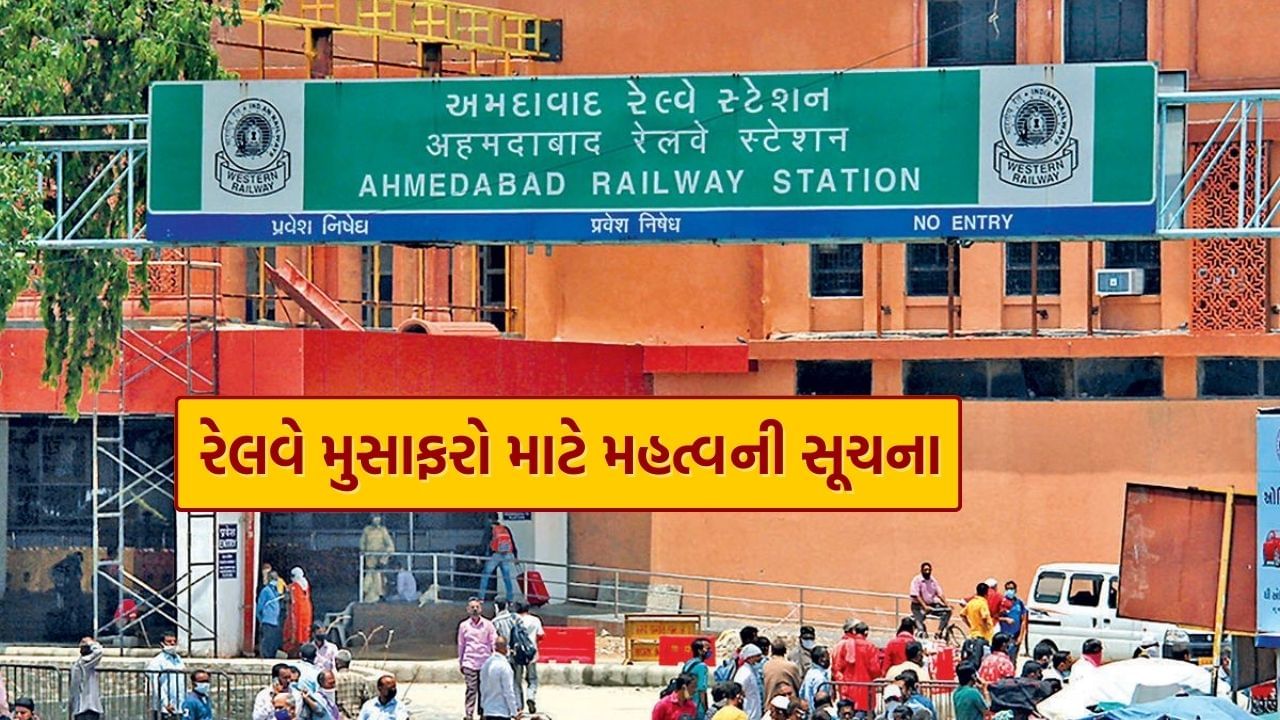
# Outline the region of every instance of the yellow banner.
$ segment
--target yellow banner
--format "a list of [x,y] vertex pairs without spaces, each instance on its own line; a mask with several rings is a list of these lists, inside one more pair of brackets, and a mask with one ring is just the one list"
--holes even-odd
[[514,504],[528,510],[907,509],[956,510],[960,507],[960,400],[953,398],[648,398],[577,399],[408,399],[180,398],[176,418],[176,506],[183,511],[242,510],[486,510]]

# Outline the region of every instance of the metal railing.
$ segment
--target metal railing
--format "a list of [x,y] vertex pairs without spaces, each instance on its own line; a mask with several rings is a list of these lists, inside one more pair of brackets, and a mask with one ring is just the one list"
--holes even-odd
[[[865,693],[870,717],[878,717],[883,711],[883,690],[894,681],[888,678],[869,682],[835,682],[824,684],[823,689],[827,689],[840,698],[856,698],[855,702],[861,705],[863,701],[862,694]],[[952,694],[959,685],[953,681],[921,681],[918,686],[918,693],[928,699],[933,705],[936,711],[934,720],[954,720],[955,716]]]
[[[163,684],[169,685],[177,695],[177,710],[190,687],[190,675],[196,668],[179,671],[153,671],[99,666],[96,670],[101,696],[104,718],[148,718],[156,700],[158,688]],[[0,675],[3,679],[10,703],[19,698],[29,698],[35,701],[38,716],[48,719],[73,717],[69,668],[50,665],[0,664]],[[210,674],[210,697],[215,718],[249,718],[256,695],[272,680],[267,672],[235,672],[212,670]]]
[[[672,612],[700,615],[707,627],[745,622],[765,627],[806,624],[828,629],[838,629],[849,616],[858,617],[875,630],[893,632],[901,618],[910,614],[910,596],[844,588],[779,583],[591,565],[520,559],[512,572],[518,596],[525,592],[517,576],[528,569],[541,572],[554,603],[565,602],[617,618],[629,613]],[[419,591],[432,592],[438,599],[460,601],[480,594],[480,580],[488,557],[447,552],[362,553],[359,557],[359,589],[363,591],[366,572],[382,572],[388,595],[395,593],[397,571],[385,567],[371,570],[365,568],[367,558],[395,559],[416,578]],[[486,590],[505,596],[500,567],[496,568]]]

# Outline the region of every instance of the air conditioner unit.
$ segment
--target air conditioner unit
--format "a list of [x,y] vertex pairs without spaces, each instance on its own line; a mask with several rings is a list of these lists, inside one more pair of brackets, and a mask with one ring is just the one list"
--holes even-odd
[[1142,295],[1144,288],[1144,275],[1142,269],[1115,269],[1110,268],[1095,270],[1095,293],[1100,296],[1117,295]]

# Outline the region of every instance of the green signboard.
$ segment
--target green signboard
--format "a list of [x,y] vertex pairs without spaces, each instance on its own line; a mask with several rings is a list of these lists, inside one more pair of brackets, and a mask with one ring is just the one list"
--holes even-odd
[[152,87],[149,237],[178,243],[471,242],[646,242],[937,238],[1132,237],[1154,234],[1155,68],[1150,63],[850,72],[617,77],[164,83]]

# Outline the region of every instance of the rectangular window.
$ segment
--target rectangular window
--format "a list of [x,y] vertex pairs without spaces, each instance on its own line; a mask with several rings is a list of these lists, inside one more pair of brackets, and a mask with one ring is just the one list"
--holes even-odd
[[1016,2],[993,3],[989,0],[928,0],[928,65],[935,66],[991,65],[1012,64],[1016,63]]
[[494,325],[504,333],[507,329],[507,285],[507,247],[499,245],[482,245],[477,248],[477,261],[480,286],[479,291],[481,311],[480,320]]
[[1103,583],[1103,578],[1099,575],[1073,574],[1068,592],[1068,604],[1075,606],[1098,607]]
[[1033,598],[1036,603],[1058,604],[1061,600],[1063,590],[1065,583],[1065,574],[1057,572],[1046,572],[1041,574],[1037,581],[1034,591]]
[[1280,397],[1280,360],[1262,360],[1263,386],[1262,390],[1265,397]]
[[[1006,256],[1006,296],[1023,296],[1031,294],[1031,254],[1032,242],[1010,242],[1005,244]],[[1038,295],[1059,295],[1061,290],[1060,273],[1060,243],[1051,241],[1036,243],[1037,275],[1037,284],[1036,291]]]
[[904,362],[904,394],[909,395],[954,395],[966,398],[988,398],[987,362],[983,360],[917,360]]
[[[913,296],[946,296],[948,292],[947,272],[948,266],[948,243],[913,243],[907,245],[907,294]],[[954,264],[951,268],[952,282],[952,291],[957,297],[960,293],[960,250],[957,246],[954,251]]]
[[1065,0],[1065,58],[1068,63],[1132,61],[1146,60],[1147,54],[1147,0]]
[[267,280],[263,264],[275,265],[275,247],[259,248],[245,249],[246,267],[246,295],[245,318],[247,323],[275,320],[275,286]]
[[1088,358],[1075,360],[1075,383],[1077,395],[1083,399],[1100,398],[1162,397],[1163,393],[1163,362],[1161,358]]
[[796,395],[871,395],[872,381],[871,361],[797,361]]
[[1258,397],[1262,389],[1261,364],[1257,358],[1204,358],[1199,361],[1199,371],[1198,376],[1200,397]]
[[990,397],[1002,399],[1060,399],[1072,397],[1072,361],[1065,359],[1011,359],[989,361],[990,383]]
[[361,247],[362,267],[362,320],[365,327],[390,328],[393,323],[393,267],[394,247],[389,245],[376,245]]
[[1143,295],[1154,295],[1160,293],[1161,263],[1161,241],[1114,241],[1106,243],[1106,267],[1114,269],[1143,269],[1144,286]]
[[811,246],[811,297],[861,297],[863,292],[862,266],[863,262],[863,246],[859,244],[824,244]]

